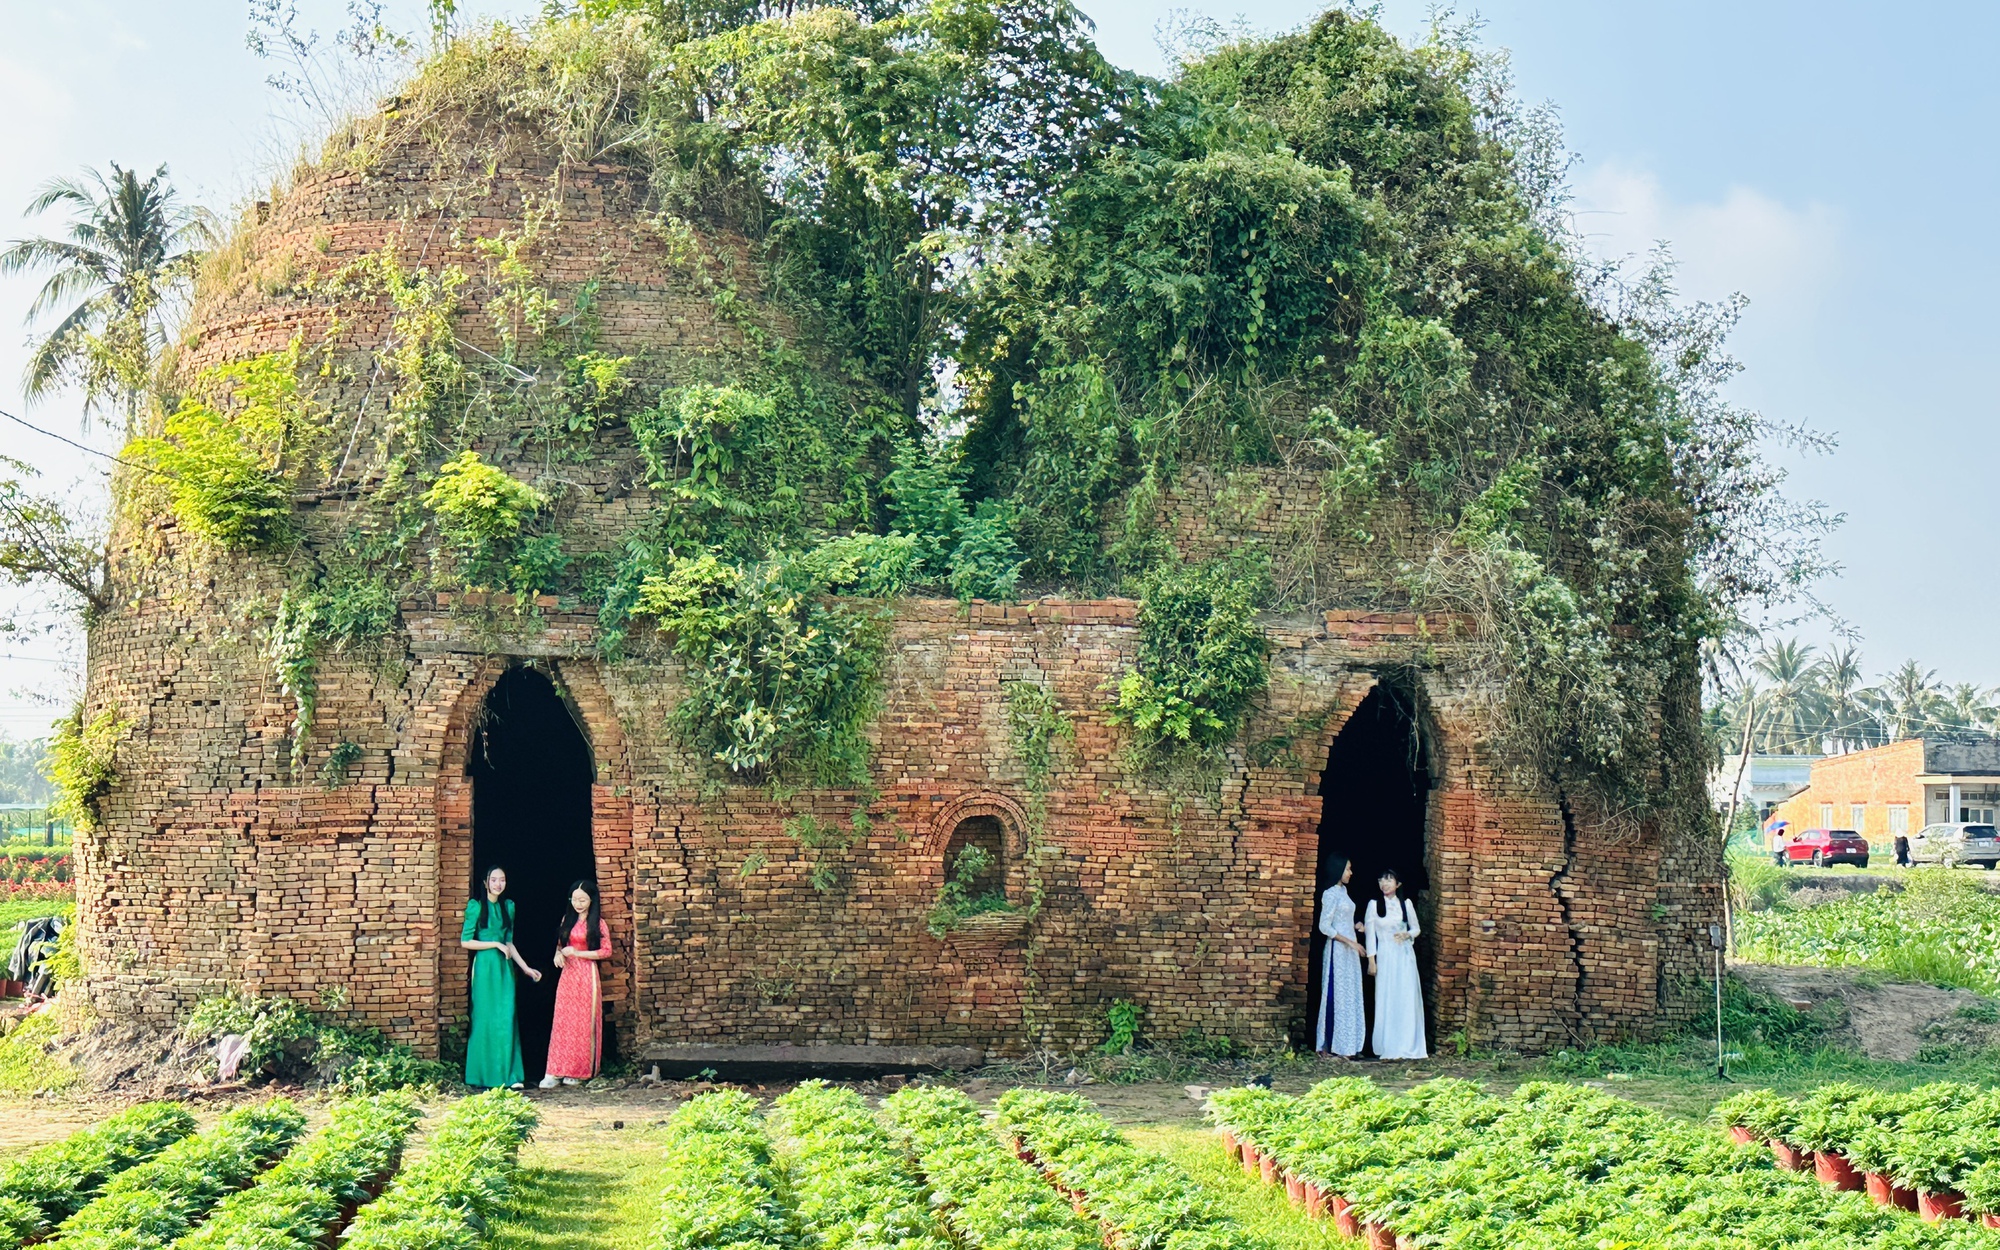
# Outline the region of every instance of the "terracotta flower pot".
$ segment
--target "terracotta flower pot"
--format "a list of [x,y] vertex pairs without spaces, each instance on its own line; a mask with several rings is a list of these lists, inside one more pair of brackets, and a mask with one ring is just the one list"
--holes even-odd
[[1894,1207],[1914,1212],[1917,1208],[1917,1196],[1913,1190],[1894,1185],[1887,1175],[1879,1172],[1869,1172],[1864,1175],[1865,1189],[1870,1199],[1878,1205]]
[[1266,1184],[1273,1185],[1278,1184],[1282,1177],[1282,1173],[1277,1162],[1274,1157],[1266,1155],[1260,1158],[1260,1172],[1263,1180]]
[[1810,1155],[1776,1138],[1771,1138],[1769,1144],[1780,1167],[1793,1171],[1805,1171],[1811,1167]]
[[1814,1156],[1815,1174],[1820,1181],[1840,1191],[1855,1191],[1864,1187],[1861,1175],[1840,1151],[1818,1151]]
[[1225,1128],[1220,1131],[1221,1139],[1226,1153],[1234,1159],[1240,1155],[1241,1144],[1238,1138],[1231,1130]]
[[1362,1236],[1360,1224],[1347,1200],[1341,1195],[1335,1194],[1332,1199],[1332,1209],[1336,1230],[1341,1236],[1352,1239]]
[[1254,1178],[1261,1174],[1261,1161],[1259,1153],[1255,1145],[1247,1141],[1243,1143],[1242,1156],[1242,1165],[1246,1174]]
[[1308,1218],[1323,1219],[1329,1215],[1331,1205],[1325,1192],[1316,1184],[1306,1180],[1302,1184]]
[[1288,1199],[1296,1206],[1305,1206],[1304,1182],[1296,1176],[1287,1173],[1284,1182]]
[[1395,1234],[1384,1225],[1370,1222],[1366,1227],[1369,1250],[1397,1250]]
[[1919,1214],[1924,1221],[1933,1222],[1963,1218],[1964,1195],[1953,1191],[1934,1191],[1924,1190],[1919,1192]]
[[1749,1128],[1739,1125],[1734,1125],[1727,1130],[1732,1140],[1739,1144],[1753,1144],[1757,1139],[1755,1133]]

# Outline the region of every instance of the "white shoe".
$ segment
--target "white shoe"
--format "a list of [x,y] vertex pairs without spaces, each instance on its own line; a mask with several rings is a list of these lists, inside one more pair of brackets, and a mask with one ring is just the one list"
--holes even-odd
[[580,1085],[582,1081],[576,1078],[563,1078],[562,1083],[568,1086],[573,1086]]
[[538,1088],[545,1090],[557,1088],[560,1082],[558,1078],[552,1075],[547,1075],[540,1082]]

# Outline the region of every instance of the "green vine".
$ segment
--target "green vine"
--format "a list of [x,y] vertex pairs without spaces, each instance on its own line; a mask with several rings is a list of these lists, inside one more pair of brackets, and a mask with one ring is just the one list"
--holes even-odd
[[[1058,743],[1074,744],[1076,730],[1052,691],[1032,681],[1003,682],[1010,742],[1023,771],[1024,795],[1023,865],[1029,917],[1039,917],[1046,899],[1045,863],[1049,855],[1046,839],[1049,794]],[[1024,954],[1023,1029],[1030,1036],[1038,1036],[1042,1028],[1043,1002],[1038,964],[1043,938],[1037,931],[1030,935]]]

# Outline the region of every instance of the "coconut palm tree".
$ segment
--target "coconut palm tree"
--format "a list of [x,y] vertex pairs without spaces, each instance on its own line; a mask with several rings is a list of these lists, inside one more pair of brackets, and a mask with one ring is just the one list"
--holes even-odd
[[1766,754],[1793,754],[1814,752],[1823,720],[1817,664],[1811,659],[1816,648],[1793,639],[1765,643],[1754,663],[1754,669],[1771,684],[1761,693],[1758,709],[1759,725],[1755,740],[1759,749]]
[[1970,735],[1993,731],[2000,720],[2000,708],[1996,708],[1995,700],[2000,691],[1982,688],[1972,683],[1958,683],[1942,696],[1945,707],[1943,716],[1946,726],[1952,732]]
[[1850,645],[1833,649],[1819,664],[1818,678],[1825,717],[1826,747],[1831,750],[1849,751],[1881,744],[1882,737],[1863,695],[1865,676],[1858,648]]
[[1923,735],[1939,726],[1947,709],[1935,670],[1926,670],[1914,660],[1907,660],[1868,694],[1890,742]]
[[108,176],[88,169],[79,177],[54,179],[39,190],[25,211],[32,217],[60,204],[70,207],[71,220],[64,238],[16,239],[0,255],[0,274],[51,271],[27,315],[30,324],[60,310],[60,319],[35,345],[25,373],[23,390],[30,399],[39,399],[68,381],[83,386],[86,415],[107,400],[121,403],[129,433],[136,432],[138,405],[165,337],[165,315],[215,235],[213,216],[203,209],[181,205],[163,164],[147,179],[112,162]]

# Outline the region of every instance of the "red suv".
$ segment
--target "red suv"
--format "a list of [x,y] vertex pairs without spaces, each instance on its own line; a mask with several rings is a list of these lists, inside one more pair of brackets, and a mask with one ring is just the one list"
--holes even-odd
[[1774,853],[1774,861],[1779,865],[1808,863],[1815,867],[1830,866],[1837,863],[1850,863],[1866,869],[1869,862],[1869,844],[1857,831],[1849,830],[1808,829],[1801,832]]

